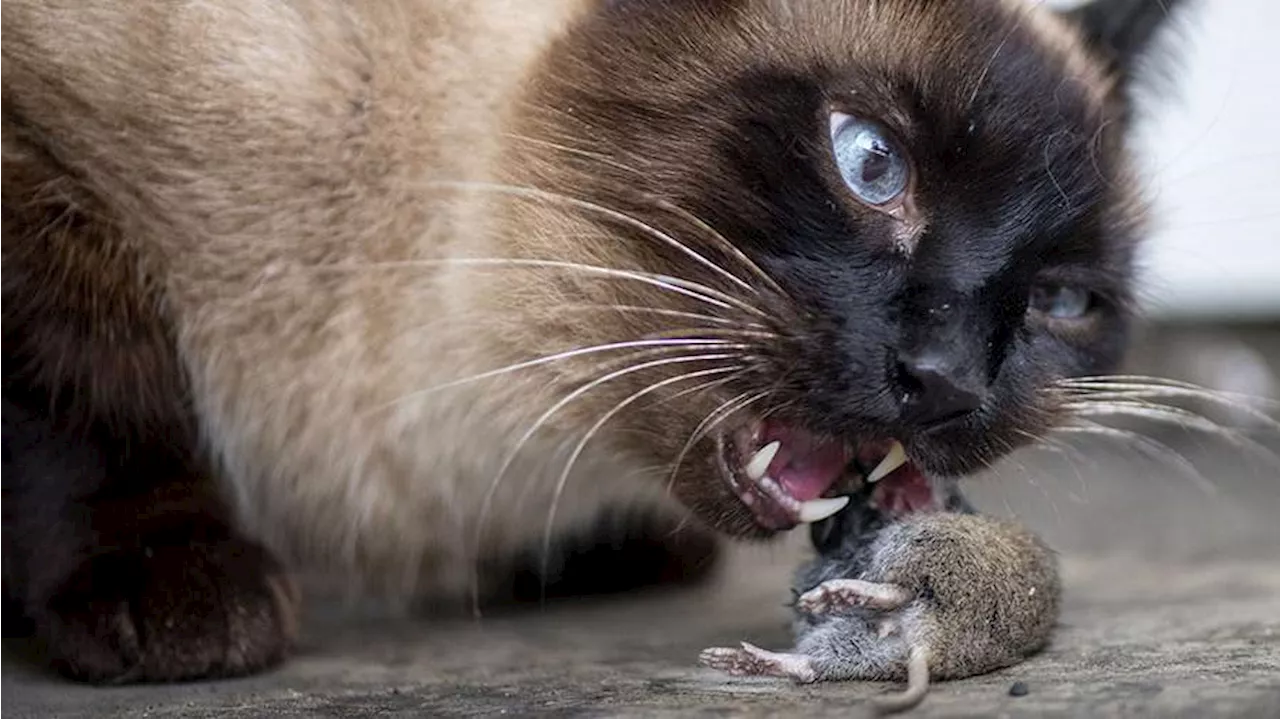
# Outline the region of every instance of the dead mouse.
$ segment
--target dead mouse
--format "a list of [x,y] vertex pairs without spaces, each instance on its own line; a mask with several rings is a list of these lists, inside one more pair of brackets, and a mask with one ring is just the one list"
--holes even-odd
[[930,679],[955,679],[981,674],[1018,663],[1046,645],[1058,617],[1060,592],[1056,555],[1037,537],[1016,523],[964,511],[962,498],[947,504],[958,511],[899,512],[883,508],[869,496],[855,498],[838,514],[813,526],[813,539],[820,554],[798,571],[794,586],[794,649],[788,653],[769,652],[744,642],[740,648],[711,648],[701,652],[701,664],[737,675],[785,676],[802,683],[858,679],[908,682],[906,691],[877,700],[876,708],[885,713],[916,707],[928,691]]

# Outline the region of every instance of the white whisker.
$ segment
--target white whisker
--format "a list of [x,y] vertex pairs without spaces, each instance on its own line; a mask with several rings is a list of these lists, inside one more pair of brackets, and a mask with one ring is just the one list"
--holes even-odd
[[1146,388],[1142,389],[1122,389],[1118,390],[1106,389],[1068,390],[1071,401],[1079,403],[1095,402],[1104,406],[1112,402],[1131,403],[1140,403],[1145,406],[1165,408],[1175,411],[1185,411],[1183,408],[1149,401],[1155,399],[1194,399],[1239,412],[1275,430],[1280,430],[1280,422],[1257,409],[1207,392],[1203,393],[1177,388]]
[[722,386],[731,382],[739,377],[748,370],[743,368],[733,375],[726,377],[698,384],[680,391],[668,397],[664,397],[658,404],[668,403],[684,396],[709,389],[713,387]]
[[554,142],[513,133],[504,133],[507,137],[520,141],[549,148],[590,159],[640,177],[642,173],[638,170],[628,166],[604,154],[590,151]]
[[1014,33],[1021,28],[1029,9],[1023,8],[1017,12],[1015,20],[1007,30],[980,72],[978,76],[966,106],[966,112],[972,109],[989,73],[1000,54]]
[[1187,382],[1163,378],[1127,375],[1065,378],[1048,391],[1076,393],[1086,398],[1101,393],[1124,393],[1145,398],[1171,399],[1175,398],[1199,400],[1230,409],[1234,409],[1275,428],[1280,428],[1279,424],[1261,408],[1274,412],[1280,410],[1280,400],[1248,394],[1214,390]]
[[701,229],[754,274],[760,278],[782,297],[789,297],[788,294],[774,278],[727,238],[704,221],[692,213],[669,201],[662,199],[657,202],[660,207],[682,218]]
[[678,454],[673,464],[667,487],[667,495],[671,494],[679,471],[688,453],[694,445],[709,433],[719,422],[759,400],[768,396],[769,391],[763,391],[753,394],[743,393],[727,400],[711,411],[694,429]]
[[[507,454],[484,496],[477,518],[473,539],[475,560],[478,564],[483,538],[483,534],[496,492],[515,459],[531,438],[557,413],[567,405],[599,386],[623,376],[656,367],[685,362],[737,359],[738,355],[726,353],[713,353],[664,358],[650,361],[616,370],[582,385],[559,400],[539,416],[521,436]],[[472,593],[473,613],[479,617],[479,582],[477,566],[472,578]]]
[[598,419],[587,431],[571,452],[557,481],[548,515],[544,525],[540,573],[545,602],[545,588],[551,542],[558,507],[572,470],[588,443],[608,421],[628,406],[646,395],[677,382],[715,374],[741,371],[739,366],[728,366],[695,371],[672,377],[652,384],[626,397]]
[[1223,397],[1234,398],[1248,401],[1261,400],[1280,406],[1280,401],[1253,395],[1214,390],[1189,382],[1169,378],[1141,375],[1092,375],[1094,376],[1070,377],[1058,380],[1057,384],[1062,386],[1121,385],[1130,385],[1142,388],[1153,388],[1157,387],[1178,388],[1209,393]]
[[1262,458],[1275,467],[1280,468],[1280,458],[1268,448],[1238,431],[1218,424],[1192,412],[1176,408],[1136,401],[1113,402],[1104,403],[1067,403],[1061,406],[1076,417],[1107,416],[1126,416],[1167,422],[1183,428],[1197,430],[1223,439],[1240,449]]
[[740,322],[736,320],[707,314],[662,308],[633,305],[614,304],[610,305],[592,304],[570,304],[562,306],[565,311],[593,311],[598,312],[606,310],[621,313],[632,313],[649,314],[710,322],[718,324],[731,325],[757,329],[767,329],[766,325],[748,321]]
[[1058,441],[1046,436],[1042,437],[1018,428],[1017,433],[1031,440],[1030,449],[1049,451],[1065,459],[1076,476],[1082,502],[1088,495],[1088,484],[1080,470],[1077,461],[1083,461],[1094,471],[1098,470],[1098,464],[1085,453],[1067,443]]
[[736,328],[717,328],[696,327],[673,329],[650,333],[644,336],[644,339],[673,339],[705,337],[711,339],[721,336],[754,338],[768,340],[781,338],[778,333],[766,330],[759,330]]
[[371,269],[409,269],[446,266],[470,266],[508,268],[539,268],[568,270],[614,278],[641,282],[674,292],[722,309],[743,311],[767,319],[771,318],[768,313],[720,290],[689,280],[662,274],[614,268],[564,261],[527,258],[500,258],[460,257],[454,258],[420,259],[388,261],[357,264],[336,263],[319,265],[309,268],[315,271],[361,271]]
[[642,231],[651,237],[659,240],[674,248],[701,265],[748,292],[759,293],[756,288],[736,275],[723,268],[670,235],[627,214],[602,205],[558,193],[535,188],[493,183],[461,181],[431,181],[432,185],[465,189],[478,189],[530,199],[537,199],[565,204],[569,206],[599,214]]
[[[745,266],[749,270],[785,298],[788,294],[769,274],[723,235],[693,213],[663,198],[658,198],[656,204],[661,208],[680,217],[691,224],[703,230],[709,237],[717,242]],[[507,136],[520,141],[542,146],[586,158],[637,176],[643,175],[640,171],[604,154],[517,134],[509,134]]]
[[1169,463],[1174,465],[1208,496],[1217,496],[1218,492],[1217,487],[1202,475],[1194,465],[1182,455],[1165,444],[1135,432],[1107,426],[1093,422],[1083,421],[1079,424],[1061,427],[1055,430],[1060,433],[1093,435],[1123,440],[1127,443],[1134,443],[1145,457],[1164,463]]
[[716,339],[667,338],[652,338],[610,343],[573,349],[524,361],[461,378],[403,395],[380,408],[405,402],[454,387],[533,367],[576,357],[620,349],[630,349],[648,347],[665,349],[688,348],[727,348],[744,349],[747,345]]
[[1214,434],[1240,434],[1234,429],[1221,425],[1198,414],[1179,407],[1155,403],[1139,399],[1119,399],[1106,401],[1078,400],[1063,402],[1058,406],[1068,411],[1074,416],[1100,416],[1123,415],[1161,421]]

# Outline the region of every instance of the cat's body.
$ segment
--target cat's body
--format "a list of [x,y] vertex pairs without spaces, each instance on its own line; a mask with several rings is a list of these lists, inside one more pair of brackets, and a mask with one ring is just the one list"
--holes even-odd
[[[787,497],[764,500],[727,468],[757,441],[796,436],[791,455],[848,457],[865,441],[902,438],[914,460],[935,473],[966,473],[1051,420],[1032,395],[1054,377],[1106,368],[1121,349],[1135,203],[1119,138],[1125,108],[1118,71],[1050,13],[1001,2],[518,2],[13,2],[4,3],[4,287],[6,583],[69,674],[93,678],[174,678],[250,670],[278,658],[292,611],[269,559],[247,561],[259,542],[286,560],[352,571],[377,590],[465,595],[477,565],[593,520],[603,508],[656,507],[737,535],[763,535],[799,522],[799,505],[828,489],[777,468]],[[828,157],[829,109],[871,116],[914,155],[907,201],[886,210],[847,198]],[[149,609],[185,582],[149,564],[158,547],[204,554],[210,583],[234,573],[252,613],[273,628],[235,651],[244,629],[216,617],[170,635]],[[1101,301],[1076,325],[1051,330],[1025,297],[1045,282],[1080,283]],[[880,375],[881,352],[912,352],[956,331],[993,338],[945,367],[910,364],[909,377]],[[748,414],[703,437],[711,413],[765,389],[786,421]],[[90,472],[10,451],[26,435],[87,451]],[[966,420],[941,433],[932,426],[957,417],[934,381],[967,386]],[[640,343],[537,364],[536,359],[601,344]],[[933,329],[907,328],[902,313],[928,313]],[[169,660],[165,651],[185,643],[200,660]],[[36,428],[9,422],[11,401]],[[512,364],[521,367],[480,381],[461,381]],[[209,547],[231,545],[234,570]],[[1043,280],[1046,262],[1074,267]],[[971,241],[989,232],[991,252]]]
[[[245,522],[294,554],[359,562],[374,576],[405,573],[404,561],[423,564],[428,586],[464,590],[469,564],[462,542],[503,456],[498,450],[537,416],[502,391],[525,380],[458,387],[443,401],[395,402],[411,393],[501,365],[503,349],[485,341],[493,333],[469,296],[476,271],[443,267],[383,268],[380,263],[457,256],[499,257],[511,254],[489,240],[479,199],[428,186],[430,179],[490,180],[503,114],[543,39],[536,26],[553,24],[576,3],[382,4],[362,8],[336,3],[234,3],[185,6],[103,3],[93,10],[76,2],[77,22],[98,28],[91,38],[69,38],[39,63],[12,63],[5,82],[32,89],[14,103],[31,124],[55,124],[68,154],[112,141],[114,162],[84,168],[84,182],[106,197],[102,204],[149,203],[129,218],[133,256],[107,260],[163,267],[161,320],[172,335],[146,339],[157,356],[177,351],[183,366],[143,367],[126,384],[102,372],[103,352],[121,351],[108,340],[59,350],[84,367],[86,399],[130,418],[141,400],[158,406],[156,425],[184,416],[181,393],[166,389],[153,398],[131,391],[182,370],[202,436],[234,481],[232,499]],[[494,526],[515,528],[521,543],[536,537],[536,523],[522,521],[532,504],[545,509],[546,499],[502,493],[492,506]],[[88,60],[118,50],[142,55],[121,62],[172,61],[180,70],[121,76]],[[12,56],[24,58],[23,15],[48,12],[13,7]],[[24,135],[20,125],[6,135],[6,169],[15,163]],[[71,96],[112,113],[97,117],[55,103]],[[57,79],[25,77],[25,67],[67,69]],[[650,487],[629,481],[604,492],[626,502],[629,487]],[[564,519],[580,516],[573,493],[563,505]],[[522,462],[521,475],[559,469]],[[612,462],[602,479],[634,467]],[[552,483],[517,478],[534,492]],[[36,37],[28,52],[39,52],[50,39]]]

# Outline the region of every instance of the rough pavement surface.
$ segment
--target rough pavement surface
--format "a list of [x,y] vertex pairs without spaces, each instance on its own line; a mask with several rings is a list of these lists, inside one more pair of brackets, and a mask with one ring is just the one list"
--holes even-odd
[[[1194,477],[1168,452],[1138,452],[1132,443],[1078,445],[1084,453],[1025,451],[969,484],[971,494],[986,511],[1019,517],[1063,553],[1067,597],[1061,626],[1050,649],[1022,665],[983,677],[937,684],[913,717],[1280,717],[1280,466],[1220,438],[1147,428],[1143,431],[1186,456],[1203,477]],[[5,719],[26,717],[653,716],[860,716],[867,712],[866,698],[897,686],[861,682],[801,687],[782,680],[731,678],[695,665],[699,649],[747,640],[772,649],[787,647],[787,576],[806,550],[801,532],[781,546],[736,549],[717,580],[704,587],[554,607],[481,620],[397,619],[331,602],[313,602],[298,656],[277,672],[249,679],[175,686],[96,688],[71,685],[43,675],[21,662],[22,644],[6,644],[1,697]],[[1026,695],[1011,696],[1014,682],[1025,684]]]

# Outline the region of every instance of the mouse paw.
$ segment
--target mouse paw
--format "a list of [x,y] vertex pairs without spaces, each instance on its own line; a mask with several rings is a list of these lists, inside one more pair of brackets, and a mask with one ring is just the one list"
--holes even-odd
[[808,655],[771,652],[742,641],[740,648],[712,647],[701,652],[699,659],[700,663],[707,667],[720,670],[736,676],[773,676],[790,678],[798,682],[807,683],[815,681],[816,673]]
[[800,596],[796,601],[797,608],[811,615],[822,615],[858,607],[889,611],[902,607],[913,599],[912,592],[896,584],[871,582],[857,579],[833,579],[822,583]]

